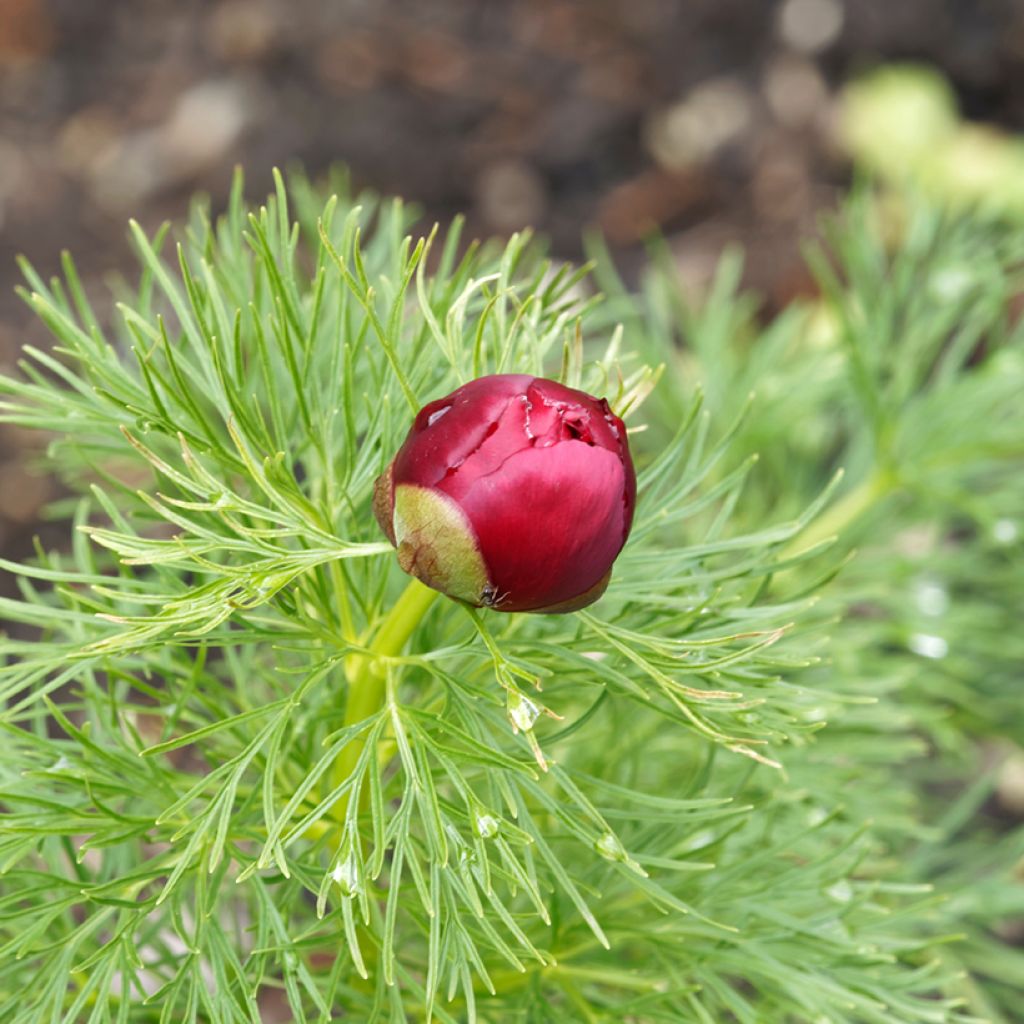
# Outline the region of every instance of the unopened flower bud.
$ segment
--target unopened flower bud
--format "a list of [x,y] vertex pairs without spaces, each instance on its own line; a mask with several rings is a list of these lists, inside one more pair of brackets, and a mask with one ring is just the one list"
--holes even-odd
[[601,596],[610,577],[612,565],[629,535],[635,505],[636,481],[624,426],[605,401],[547,379],[523,375],[494,375],[472,381],[421,409],[402,447],[376,483],[374,507],[380,525],[397,550],[402,568],[436,590],[468,603],[504,611],[566,612],[586,606]]

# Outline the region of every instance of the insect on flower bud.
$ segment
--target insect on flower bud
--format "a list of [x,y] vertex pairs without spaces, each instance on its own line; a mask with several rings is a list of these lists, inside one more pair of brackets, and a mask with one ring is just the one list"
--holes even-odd
[[474,380],[421,409],[405,441],[375,486],[374,509],[381,527],[397,550],[401,568],[432,588],[470,604],[505,611],[568,612],[596,601],[606,589],[613,563],[629,535],[635,506],[636,482],[624,425],[604,401],[550,380],[524,375],[495,375]]

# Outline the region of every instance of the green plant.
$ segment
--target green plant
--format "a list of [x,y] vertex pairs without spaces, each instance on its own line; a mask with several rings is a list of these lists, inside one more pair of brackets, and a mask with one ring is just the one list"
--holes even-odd
[[[53,353],[27,349],[20,378],[0,381],[0,418],[51,433],[47,462],[67,484],[72,546],[5,569],[18,575],[22,599],[4,603],[0,788],[0,1016],[2,1021],[261,1021],[279,991],[296,1021],[964,1021],[1008,1003],[1004,974],[986,998],[967,992],[948,938],[970,918],[989,942],[981,895],[958,916],[928,885],[961,865],[942,830],[922,825],[921,746],[947,738],[952,763],[975,752],[966,723],[947,729],[920,680],[903,692],[907,652],[888,658],[884,632],[905,609],[834,625],[862,589],[892,579],[889,548],[823,591],[837,560],[825,553],[834,529],[854,529],[886,500],[920,517],[945,486],[963,495],[973,527],[1019,494],[1019,482],[986,491],[977,483],[1019,453],[1020,335],[1004,321],[1016,251],[992,245],[989,229],[949,226],[933,215],[920,261],[939,271],[953,255],[977,302],[951,317],[912,307],[920,327],[888,357],[873,314],[897,332],[921,267],[908,266],[890,305],[876,301],[891,262],[862,208],[835,245],[849,278],[823,275],[830,315],[848,347],[814,343],[805,311],[791,310],[762,333],[723,269],[718,288],[699,309],[680,300],[663,268],[638,298],[619,288],[602,258],[603,307],[588,289],[586,271],[551,264],[533,239],[462,247],[459,224],[414,240],[407,208],[338,190],[328,201],[298,177],[250,214],[237,181],[227,213],[213,225],[200,204],[175,253],[164,229],[151,239],[132,227],[143,273],[109,324],[89,307],[69,258],[61,281],[44,282],[26,265],[27,299],[59,341]],[[403,575],[371,515],[371,488],[421,404],[478,375],[505,370],[549,375],[606,397],[631,428],[640,482],[636,524],[606,596],[595,607],[561,617],[499,615],[447,602]],[[979,712],[978,685],[1007,700],[1000,679],[966,680],[962,712],[984,733],[1010,724]],[[935,435],[936,409],[955,392],[959,420],[984,451]],[[998,397],[1007,441],[990,452],[979,414]],[[958,519],[953,573],[979,566],[975,541]],[[855,484],[817,520],[840,462]],[[936,474],[895,474],[919,463],[922,440],[930,439]],[[736,397],[754,381],[766,391],[743,419]],[[1010,862],[1001,846],[988,882]]]
[[934,204],[972,213],[982,210],[1019,224],[1024,210],[1024,140],[992,124],[961,119],[953,86],[939,71],[929,65],[895,64],[878,67],[844,87],[840,103],[839,136],[854,163],[900,189],[910,184],[928,195]]
[[952,215],[905,193],[898,205],[865,189],[848,198],[843,212],[825,222],[822,241],[807,249],[821,298],[791,305],[766,326],[759,321],[756,301],[739,291],[741,257],[727,253],[707,295],[697,302],[683,293],[660,251],[637,299],[607,272],[610,262],[598,247],[600,276],[614,317],[659,352],[670,351],[673,364],[655,398],[664,404],[663,420],[693,378],[708,381],[708,408],[723,425],[758,392],[736,445],[761,453],[759,467],[736,510],[738,528],[801,505],[838,466],[847,471],[836,501],[809,529],[803,543],[834,533],[852,557],[821,595],[820,611],[836,617],[825,661],[800,676],[821,697],[820,718],[830,723],[813,744],[784,757],[790,780],[850,822],[869,822],[877,860],[863,864],[860,871],[893,884],[926,887],[941,899],[914,923],[918,934],[956,934],[958,940],[932,949],[962,979],[952,986],[980,1019],[1008,1024],[1022,1019],[1024,956],[1019,949],[1024,833],[1015,787],[1024,735],[1018,673],[1024,651],[1016,623],[1023,600],[1021,511],[1024,507],[1024,333],[1019,314],[1024,248],[1011,223],[977,214]]

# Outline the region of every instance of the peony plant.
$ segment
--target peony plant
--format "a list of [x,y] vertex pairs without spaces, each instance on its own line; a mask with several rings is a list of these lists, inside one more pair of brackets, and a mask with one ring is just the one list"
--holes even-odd
[[[94,306],[68,257],[60,279],[46,280],[26,263],[26,301],[56,337],[52,351],[28,347],[17,372],[0,380],[0,417],[45,439],[45,462],[65,488],[53,514],[70,522],[67,544],[4,567],[20,594],[0,603],[9,631],[0,648],[0,1020],[14,1024],[134,1022],[417,1021],[965,1022],[1009,1005],[1017,957],[978,957],[995,925],[982,895],[1003,884],[1016,840],[977,831],[979,879],[947,872],[943,858],[976,805],[960,802],[948,828],[932,801],[921,749],[1020,723],[1000,686],[1007,667],[975,647],[980,702],[961,673],[948,714],[919,670],[941,628],[907,622],[885,518],[942,533],[946,580],[988,579],[970,636],[1010,631],[1011,571],[984,531],[1012,521],[1020,422],[1020,339],[1003,316],[1017,250],[992,227],[948,225],[925,209],[907,219],[906,248],[894,255],[868,201],[857,201],[818,267],[821,308],[792,310],[764,331],[729,283],[730,259],[704,303],[685,298],[670,267],[654,265],[636,294],[622,287],[600,251],[595,275],[552,262],[527,234],[502,244],[464,245],[460,223],[424,232],[403,204],[350,195],[342,179],[328,198],[299,176],[251,210],[239,177],[223,217],[198,204],[185,230],[131,231],[142,269],[113,305]],[[861,536],[869,571],[836,573],[848,536]],[[941,640],[954,651],[969,627],[943,621]],[[960,511],[955,523],[928,503],[932,493]],[[942,906],[929,888],[948,884],[960,902]],[[988,996],[971,992],[964,970],[986,979]]]

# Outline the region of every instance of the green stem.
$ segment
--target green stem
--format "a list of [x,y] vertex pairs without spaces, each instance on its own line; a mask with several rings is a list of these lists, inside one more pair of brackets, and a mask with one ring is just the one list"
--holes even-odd
[[334,560],[329,567],[329,575],[333,586],[341,620],[343,639],[348,643],[352,643],[356,637],[347,590],[342,572],[340,560]]
[[833,505],[823,514],[816,519],[788,545],[783,554],[788,556],[810,548],[831,537],[842,537],[849,527],[879,501],[895,489],[897,482],[893,474],[882,470],[878,470]]
[[[347,659],[348,691],[344,723],[348,727],[364,720],[382,708],[386,697],[386,675],[383,660],[398,655],[413,632],[439,594],[413,578],[380,625],[365,654],[355,655]],[[338,754],[332,773],[332,785],[338,785],[350,776],[355,769],[366,743],[366,733],[362,733]],[[336,821],[344,822],[348,808],[348,798],[338,802],[332,813]]]

